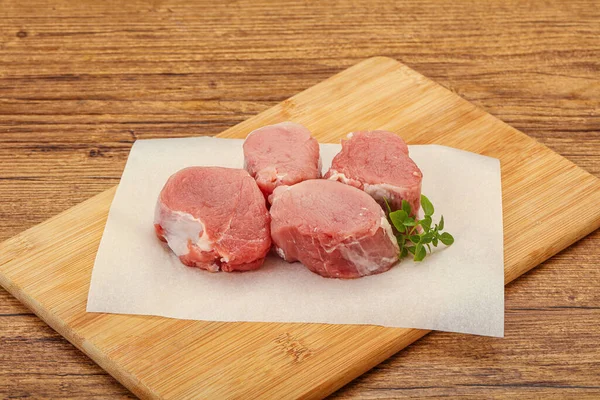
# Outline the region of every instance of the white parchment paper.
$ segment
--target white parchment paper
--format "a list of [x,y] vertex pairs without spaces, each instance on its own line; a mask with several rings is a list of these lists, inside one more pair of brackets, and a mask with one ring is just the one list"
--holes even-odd
[[[135,142],[112,204],[93,270],[87,306],[88,312],[153,315],[185,319],[220,321],[303,322],[342,324],[365,324],[450,331],[495,336],[503,336],[504,306],[503,239],[500,165],[497,159],[437,145],[410,146],[410,154],[424,174],[422,190],[436,207],[435,222],[443,213],[446,230],[453,234],[455,243],[426,257],[425,262],[417,263],[405,259],[386,273],[353,280],[326,279],[312,273],[299,263],[290,264],[270,254],[261,270],[244,273],[211,273],[182,265],[178,259],[154,234],[153,219],[156,200],[162,187],[170,175],[182,168],[197,165],[241,168],[243,164],[242,140],[201,137],[196,138],[143,140]],[[340,145],[321,144],[324,171],[328,168]]]

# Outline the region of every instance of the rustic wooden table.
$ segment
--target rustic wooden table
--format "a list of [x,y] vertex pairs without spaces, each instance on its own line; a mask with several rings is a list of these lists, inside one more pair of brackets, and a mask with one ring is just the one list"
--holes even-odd
[[[520,1],[296,2],[194,2],[181,0],[116,2],[0,1],[0,241],[5,239],[118,183],[131,143],[138,138],[213,135],[370,56],[384,55],[396,58],[537,139],[595,175],[600,177],[600,3],[593,1]],[[332,398],[487,397],[599,398],[600,386],[600,231],[595,232],[506,287],[506,338],[498,339],[434,332],[335,393]],[[123,387],[6,292],[0,288],[0,397],[50,398],[133,397]]]

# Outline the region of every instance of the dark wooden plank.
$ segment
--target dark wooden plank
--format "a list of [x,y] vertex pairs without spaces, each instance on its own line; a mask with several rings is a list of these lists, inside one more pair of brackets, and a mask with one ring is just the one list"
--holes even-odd
[[506,291],[505,338],[500,339],[436,332],[427,336],[338,391],[331,397],[337,399],[364,398],[432,397],[471,398],[512,398],[517,397],[554,398],[598,398],[600,394],[600,355],[597,347],[600,342],[600,271],[598,267],[598,249],[600,245],[600,230],[570,247],[507,286]]
[[[593,1],[469,1],[451,2],[425,1],[285,2],[250,1],[237,3],[171,1],[93,2],[21,2],[5,0],[0,7],[0,241],[7,238],[117,183],[134,138],[215,134],[365,58],[376,55],[391,55],[539,140],[593,174],[600,175],[600,7]],[[598,398],[600,377],[600,232],[594,233],[507,287],[506,338],[502,340],[442,333],[432,334],[333,395],[334,398],[463,397]],[[126,390],[0,288],[0,397],[46,398],[130,397]]]

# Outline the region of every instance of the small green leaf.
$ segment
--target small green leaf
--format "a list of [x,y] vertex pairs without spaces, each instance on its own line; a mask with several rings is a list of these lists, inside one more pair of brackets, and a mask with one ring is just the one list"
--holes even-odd
[[403,224],[406,226],[414,226],[416,225],[416,221],[412,218],[411,217],[407,217],[404,221]]
[[392,211],[387,198],[385,197],[383,197],[387,210],[388,214],[392,213]]
[[454,242],[454,240],[453,236],[449,233],[445,232],[441,234],[440,238],[439,238],[442,243],[448,246],[453,244]]
[[407,213],[407,215],[410,215],[411,213],[411,207],[409,203],[405,200],[402,200],[401,209]]
[[415,250],[415,254],[418,254],[421,248],[423,248],[423,245],[419,243],[417,245],[416,243]]
[[397,235],[396,238],[398,244],[400,248],[403,248],[406,241],[406,236],[404,235]]
[[425,247],[421,246],[416,246],[419,247],[415,250],[414,261],[421,261],[425,258],[426,254],[426,252]]
[[384,198],[385,205],[388,211],[388,217],[395,229],[394,231],[399,247],[398,257],[401,258],[405,257],[410,253],[415,261],[421,261],[426,257],[427,252],[431,253],[432,249],[431,245],[437,246],[440,242],[449,246],[455,241],[451,234],[442,231],[444,227],[444,220],[443,215],[437,225],[433,224],[432,215],[434,212],[434,207],[426,196],[421,196],[421,203],[423,207],[424,215],[422,219],[417,221],[411,214],[411,208],[409,203],[405,200],[402,201],[401,209],[396,211],[392,211],[388,199]]
[[406,239],[404,235],[400,235],[400,237],[397,237],[397,242],[399,247],[400,253],[401,255],[403,248],[404,250]]
[[409,236],[409,239],[412,243],[417,244],[421,241],[421,237],[418,235],[413,235]]
[[432,221],[431,217],[429,216],[425,216],[423,219],[419,220],[419,224],[422,226],[424,231],[429,231],[431,227]]
[[408,251],[407,248],[403,248],[400,254],[400,258],[403,258],[407,256],[408,255]]
[[433,238],[433,232],[427,232],[421,236],[421,243],[427,244],[432,242]]
[[392,212],[388,215],[392,223],[396,229],[400,232],[404,232],[405,230],[405,225],[404,221],[406,220],[408,215],[402,210],[399,210]]
[[421,195],[421,205],[426,216],[429,216],[433,215],[434,211],[434,207],[430,201],[425,195]]

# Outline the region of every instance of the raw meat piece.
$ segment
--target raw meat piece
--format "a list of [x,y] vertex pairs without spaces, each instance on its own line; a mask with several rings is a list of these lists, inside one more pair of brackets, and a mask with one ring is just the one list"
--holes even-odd
[[353,187],[329,180],[308,180],[292,186],[281,186],[275,189],[272,197],[271,218],[271,230],[276,252],[288,262],[299,261],[312,271],[325,277],[340,278],[356,278],[383,272],[391,268],[398,260],[399,247],[384,213],[380,206],[366,193]]
[[227,272],[252,270],[260,268],[271,246],[270,229],[270,217],[263,197],[255,182],[245,170],[216,167],[191,167],[180,170],[169,178],[159,196],[155,214],[155,228],[157,236],[167,243],[184,264],[214,272],[221,270]]
[[402,200],[406,200],[411,206],[412,214],[416,215],[420,207],[422,173],[418,167],[408,155],[408,148],[404,140],[392,132],[379,131],[349,133],[347,140],[342,140],[342,150],[333,158],[331,169],[323,176],[327,179],[336,180],[363,190],[373,197],[381,206],[385,206],[384,197],[388,199],[391,208],[395,210],[401,208]]
[[317,140],[311,136],[310,131],[301,125],[291,122],[284,122],[277,124],[263,127],[250,133],[243,144],[245,163],[245,168],[256,181],[261,190],[267,198],[278,185],[292,185],[307,179],[321,178],[321,165],[319,153],[319,146]]

